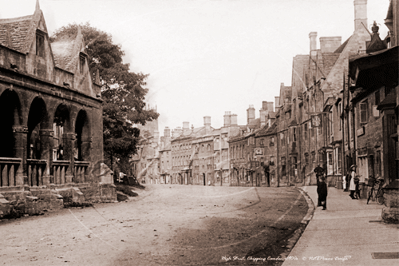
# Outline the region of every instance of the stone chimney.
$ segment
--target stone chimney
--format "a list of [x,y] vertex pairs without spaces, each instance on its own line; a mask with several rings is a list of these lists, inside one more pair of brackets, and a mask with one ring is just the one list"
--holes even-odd
[[210,134],[211,132],[211,117],[209,116],[204,116],[204,123],[206,134]]
[[232,114],[231,117],[231,126],[237,126],[238,125],[237,118],[237,114]]
[[365,30],[367,26],[367,0],[354,0],[354,28],[355,32],[357,32]]
[[190,128],[189,129],[189,124],[191,123],[187,122],[183,122],[183,132],[188,132]]
[[259,109],[260,119],[260,126],[262,127],[266,125],[266,118],[269,112],[268,110],[262,109],[260,111]]
[[267,102],[267,109],[269,112],[273,112],[274,111],[273,104],[274,106],[273,102]]
[[262,101],[262,110],[267,110],[267,103],[269,102],[265,101]]
[[357,36],[358,42],[358,53],[365,53],[366,51],[366,42],[371,40],[370,34],[367,29],[367,0],[354,0],[354,32]]
[[181,127],[179,127],[175,128],[172,132],[172,137],[175,138],[179,137],[181,135],[182,131]]
[[310,45],[310,54],[311,56],[315,56],[315,55],[317,48],[317,42],[316,40],[317,36],[317,32],[311,32],[309,33]]
[[170,131],[169,127],[165,127],[164,132],[164,137],[169,138],[167,137],[171,137],[170,136],[171,131]]
[[224,120],[224,127],[229,127],[231,124],[231,112],[229,111],[225,111]]
[[280,106],[280,97],[279,96],[275,96],[275,107],[277,112],[277,108],[280,108],[281,104]]
[[153,136],[154,138],[154,142],[159,143],[159,137],[160,135],[158,130],[154,130]]
[[320,37],[320,49],[322,53],[333,53],[341,44],[341,39],[343,39],[339,36],[334,36],[336,37]]
[[247,110],[247,124],[251,124],[249,123],[255,119],[255,109],[253,105],[249,105],[249,108]]

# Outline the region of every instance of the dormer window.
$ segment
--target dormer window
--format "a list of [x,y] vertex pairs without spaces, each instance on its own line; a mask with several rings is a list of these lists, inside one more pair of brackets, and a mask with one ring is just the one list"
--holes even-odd
[[37,56],[44,57],[44,49],[45,51],[44,44],[44,34],[42,32],[38,31],[36,31],[36,54]]
[[86,59],[85,56],[81,55],[80,56],[79,66],[80,70],[80,74],[83,74],[83,72],[85,64]]

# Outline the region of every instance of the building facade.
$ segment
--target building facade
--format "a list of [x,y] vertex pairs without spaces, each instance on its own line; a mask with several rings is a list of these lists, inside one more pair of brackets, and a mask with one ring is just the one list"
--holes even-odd
[[160,183],[163,184],[171,184],[172,162],[172,158],[170,132],[170,130],[167,126],[164,130],[164,135],[165,136],[161,137],[159,154],[160,160],[159,159],[160,167]]
[[276,173],[277,144],[277,124],[273,122],[270,126],[267,124],[260,130],[255,134],[255,159],[261,163],[258,164],[262,167],[258,167],[256,171],[256,175],[261,178],[261,185],[271,187],[269,186],[279,187],[279,177]]

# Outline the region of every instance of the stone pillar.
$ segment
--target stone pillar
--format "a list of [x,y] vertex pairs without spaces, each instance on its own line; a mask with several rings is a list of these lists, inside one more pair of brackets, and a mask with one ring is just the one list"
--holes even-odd
[[90,137],[85,138],[87,139],[82,139],[81,148],[81,155],[83,159],[81,160],[86,161],[92,162],[91,161],[91,156],[92,138]]
[[40,132],[40,144],[41,150],[40,159],[42,160],[46,160],[46,166],[43,175],[43,185],[47,185],[50,184],[50,167],[52,163],[53,145],[53,141],[54,131],[51,129],[41,129]]
[[67,169],[65,179],[66,177],[66,183],[72,183],[74,176],[74,159],[73,148],[75,147],[76,135],[75,133],[64,133],[63,135],[64,151],[63,149],[64,155],[64,160],[68,160],[70,163],[68,168]]
[[16,186],[23,186],[24,184],[28,184],[27,175],[26,153],[27,147],[27,138],[28,128],[24,126],[13,126],[13,133],[15,140],[14,152],[14,156],[17,158],[21,158],[21,162],[16,172],[16,177],[15,175],[16,180],[15,182]]
[[381,216],[384,221],[388,223],[394,223],[398,224],[399,222],[399,179],[396,179],[383,189],[384,191],[384,203],[385,207],[383,207]]

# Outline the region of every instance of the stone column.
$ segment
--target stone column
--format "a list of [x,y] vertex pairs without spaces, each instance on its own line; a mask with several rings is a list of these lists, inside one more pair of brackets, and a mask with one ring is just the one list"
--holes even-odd
[[14,156],[21,159],[21,162],[16,172],[16,174],[15,179],[16,177],[15,184],[17,186],[23,186],[24,184],[28,185],[27,172],[26,154],[27,146],[27,138],[28,128],[24,126],[13,126],[13,133],[15,140],[14,152]]
[[87,161],[91,162],[91,156],[92,138],[90,137],[85,138],[87,139],[82,139],[81,148],[81,153],[83,160],[83,161]]
[[385,207],[383,207],[381,216],[384,221],[388,223],[394,223],[399,224],[399,179],[396,179],[384,188],[383,187],[384,193],[384,203]]
[[53,141],[54,131],[51,129],[41,129],[40,132],[40,145],[41,149],[40,154],[40,159],[42,160],[46,160],[46,165],[43,174],[43,185],[47,185],[50,184],[50,168],[52,163],[53,147]]
[[68,168],[66,172],[66,184],[71,183],[73,182],[74,174],[74,159],[73,148],[75,145],[76,138],[76,134],[74,133],[64,133],[63,136],[63,140],[64,148],[63,153],[64,151],[64,160],[68,160],[70,163]]

